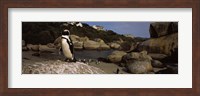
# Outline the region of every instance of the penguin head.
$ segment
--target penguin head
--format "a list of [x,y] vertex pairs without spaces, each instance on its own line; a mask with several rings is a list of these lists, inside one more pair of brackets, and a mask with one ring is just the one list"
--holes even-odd
[[66,23],[65,23],[61,25],[61,29],[62,35],[68,36],[69,34],[70,36],[70,33],[68,29],[69,29],[69,25]]
[[62,31],[62,35],[69,36],[70,34],[69,30],[65,29]]

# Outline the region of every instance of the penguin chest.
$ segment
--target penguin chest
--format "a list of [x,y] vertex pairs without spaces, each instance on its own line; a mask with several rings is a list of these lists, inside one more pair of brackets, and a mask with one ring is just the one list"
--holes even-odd
[[62,39],[61,44],[62,42],[62,49],[63,53],[66,58],[71,58],[69,59],[73,58],[72,55],[70,48],[70,45],[68,44],[66,39]]

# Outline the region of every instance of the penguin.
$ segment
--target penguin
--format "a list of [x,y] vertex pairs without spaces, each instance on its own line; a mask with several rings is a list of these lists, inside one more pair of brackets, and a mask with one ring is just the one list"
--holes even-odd
[[117,74],[119,74],[119,70],[120,72],[119,68],[117,68],[116,73]]
[[62,29],[61,43],[61,47],[60,52],[61,50],[63,54],[66,58],[65,61],[72,62],[76,62],[76,60],[74,54],[74,48],[71,38],[69,37],[70,35],[70,31],[69,30],[65,28],[66,29]]

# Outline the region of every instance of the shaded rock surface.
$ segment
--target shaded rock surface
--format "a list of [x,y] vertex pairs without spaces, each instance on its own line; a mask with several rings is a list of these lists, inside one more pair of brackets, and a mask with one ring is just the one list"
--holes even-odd
[[56,61],[50,61],[36,62],[33,64],[23,64],[22,71],[23,74],[105,74],[105,72],[98,68],[91,66],[88,65],[84,63],[80,62],[73,63],[65,62],[58,60]]
[[175,67],[169,66],[165,68],[165,69],[157,71],[156,74],[178,74],[178,67]]
[[151,23],[150,26],[149,30],[150,32],[150,37],[152,38],[156,38],[167,35],[178,32],[178,22],[154,22],[156,23]]

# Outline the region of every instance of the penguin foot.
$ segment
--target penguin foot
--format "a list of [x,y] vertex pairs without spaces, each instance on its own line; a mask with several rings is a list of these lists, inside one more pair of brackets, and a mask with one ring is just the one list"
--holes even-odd
[[70,60],[72,59],[66,59],[63,61],[68,62],[76,62],[77,60],[76,59]]

